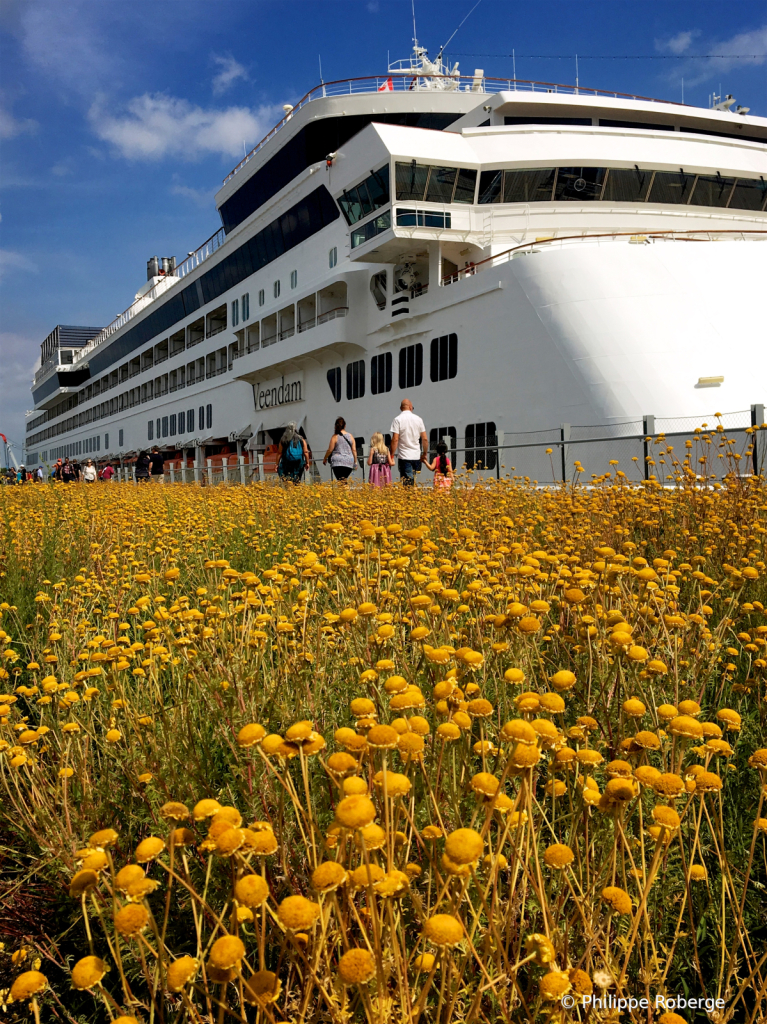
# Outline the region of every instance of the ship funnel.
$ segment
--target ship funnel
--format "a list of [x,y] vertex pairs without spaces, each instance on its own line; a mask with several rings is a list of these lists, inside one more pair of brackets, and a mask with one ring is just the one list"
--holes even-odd
[[175,268],[176,264],[175,257],[163,257],[161,263],[162,263],[161,270],[162,274],[168,276],[175,276]]
[[159,276],[159,260],[157,256],[152,256],[147,262],[147,279],[149,282],[153,278]]

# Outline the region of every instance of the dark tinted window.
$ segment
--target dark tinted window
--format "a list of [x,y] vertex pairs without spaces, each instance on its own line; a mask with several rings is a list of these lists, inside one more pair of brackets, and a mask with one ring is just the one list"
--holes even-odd
[[148,423],[148,431],[147,436],[149,441],[153,440],[154,434],[154,424],[151,419]]
[[697,179],[690,202],[695,205],[714,207],[726,207],[731,195],[735,179],[711,176],[700,175]]
[[205,423],[205,406],[200,406],[198,410],[198,429],[201,431],[205,429],[204,425]]
[[194,409],[187,409],[187,430],[190,432],[194,431]]
[[347,369],[346,392],[347,400],[351,400],[364,397],[365,391],[365,364],[364,360],[360,360],[347,364]]
[[176,414],[171,414],[169,418],[169,436],[174,437],[176,434],[177,418]]
[[208,404],[206,407],[206,429],[212,429],[212,404]]
[[494,422],[489,422],[467,425],[465,436],[465,446],[466,450],[465,457],[467,468],[472,469],[495,469],[497,462],[497,449],[493,446],[497,445],[496,426]]
[[454,378],[457,373],[457,336],[454,332],[431,340],[430,377],[433,382]]
[[[222,205],[219,211],[225,230],[229,232],[272,197],[311,164],[323,161],[328,153],[336,150],[371,122],[422,128],[441,131],[462,115],[457,113],[410,112],[406,113],[382,113],[324,118],[307,125],[291,139],[261,168],[247,180]],[[248,174],[245,167],[239,174]]]
[[473,170],[458,168],[457,177],[453,201],[459,203],[473,203],[476,184],[477,171]]
[[730,208],[758,211],[764,208],[765,196],[767,189],[767,184],[764,180],[746,179],[737,179],[729,204]]
[[495,202],[499,202],[503,186],[503,170],[495,171],[483,171],[480,176],[479,199],[479,204],[485,204]]
[[162,437],[164,438],[168,436],[169,419],[168,415],[162,418]]
[[554,196],[557,201],[569,200],[574,201],[599,200],[601,196],[605,173],[604,168],[583,167],[585,168],[558,168]]
[[341,383],[341,371],[340,366],[327,371],[327,380],[332,393],[336,402],[340,402],[342,396]]
[[668,125],[664,124],[606,119],[599,118],[599,125],[604,126],[620,128],[625,128],[641,130],[661,130],[674,131],[673,125]]
[[418,165],[415,160],[409,163],[396,163],[396,199],[401,200],[423,200],[428,177],[429,167],[424,165]]
[[426,194],[426,201],[433,202],[451,203],[457,174],[457,168],[441,167],[432,167],[430,171]]
[[573,125],[586,125],[590,126],[593,123],[591,118],[546,117],[531,116],[529,117],[516,117],[504,116],[504,124],[509,125],[522,125],[531,124],[572,126]]
[[418,386],[422,383],[423,375],[423,347],[421,342],[399,350],[399,389],[404,389]]
[[654,203],[675,204],[685,204],[689,197],[690,191],[696,176],[681,171],[671,172],[656,171],[652,186],[649,201]]
[[374,394],[384,393],[390,391],[392,387],[392,355],[390,351],[371,358],[371,393]]
[[186,432],[185,418],[185,411],[178,412],[178,432],[181,436]]
[[615,202],[645,202],[653,173],[649,170],[629,169],[611,169],[607,172],[607,179],[603,194],[603,200]]
[[437,444],[444,441],[448,447],[448,454],[454,469],[455,467],[456,429],[453,425],[444,427],[432,428],[429,435],[430,451],[431,459],[437,454],[436,450]]
[[358,185],[343,192],[339,198],[338,202],[347,221],[351,225],[389,202],[389,169],[386,165],[378,171],[372,174],[364,181]]

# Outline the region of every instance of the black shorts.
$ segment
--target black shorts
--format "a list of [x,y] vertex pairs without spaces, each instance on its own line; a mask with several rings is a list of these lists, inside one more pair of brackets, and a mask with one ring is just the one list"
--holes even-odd
[[335,479],[340,480],[347,479],[353,471],[353,467],[337,466],[332,466],[331,468]]

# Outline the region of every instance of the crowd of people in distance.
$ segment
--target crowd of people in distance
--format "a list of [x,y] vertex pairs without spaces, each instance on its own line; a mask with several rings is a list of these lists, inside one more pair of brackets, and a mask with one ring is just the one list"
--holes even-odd
[[0,485],[20,485],[28,483],[42,483],[55,480],[65,483],[84,482],[84,483],[109,482],[116,478],[116,469],[109,462],[98,470],[92,459],[87,459],[84,463],[66,458],[58,460],[51,468],[40,466],[33,470],[28,470],[21,464],[18,469],[8,468],[0,471]]
[[[452,486],[455,475],[446,444],[441,442],[437,445],[434,460],[428,461],[429,443],[424,422],[414,411],[414,407],[410,399],[404,398],[400,405],[400,411],[391,424],[391,446],[387,446],[382,432],[372,434],[367,462],[369,483],[377,488],[392,484],[392,469],[396,464],[403,486],[414,486],[416,475],[424,467],[434,473],[434,487],[446,491]],[[347,430],[345,418],[340,416],[335,421],[334,430],[323,459],[323,465],[330,465],[333,479],[346,486],[359,461],[355,437]],[[283,481],[298,484],[308,466],[311,453],[306,440],[298,430],[295,423],[290,422],[284,432],[278,447],[278,473]]]
[[[382,432],[373,432],[367,459],[368,483],[376,488],[392,485],[392,471],[396,464],[402,486],[415,487],[416,476],[424,467],[433,473],[433,487],[445,491],[452,487],[455,475],[446,443],[438,442],[433,460],[429,461],[429,442],[423,419],[415,413],[411,399],[402,398],[400,410],[390,426],[391,440],[388,446]],[[89,457],[82,463],[66,456],[49,469],[41,466],[28,472],[23,465],[18,468],[0,471],[0,482],[7,485],[52,480],[68,483],[82,482],[88,484],[117,480],[117,468],[108,462],[99,469]],[[286,427],[277,446],[277,474],[284,483],[300,484],[312,459],[312,453],[307,440],[292,421]],[[347,429],[344,417],[338,416],[322,464],[330,465],[333,480],[344,486],[348,484],[353,473],[361,463],[355,438]],[[132,468],[136,484],[165,482],[164,457],[158,447],[140,451]]]

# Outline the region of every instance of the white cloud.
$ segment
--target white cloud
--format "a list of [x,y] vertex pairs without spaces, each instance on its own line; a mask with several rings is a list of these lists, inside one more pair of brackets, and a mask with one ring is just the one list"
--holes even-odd
[[64,162],[60,162],[52,166],[51,171],[56,177],[62,177],[71,174],[72,172],[71,168]]
[[171,156],[190,161],[212,154],[236,158],[242,153],[244,142],[249,149],[270,129],[281,113],[280,108],[263,106],[255,110],[245,107],[229,107],[225,109],[206,109],[169,95],[148,93],[130,100],[124,113],[112,113],[103,99],[95,101],[89,112],[89,120],[94,133],[103,141],[111,143],[119,154],[128,159],[143,160],[159,160]]
[[38,269],[36,265],[26,257],[19,253],[10,250],[0,249],[0,279],[9,271],[15,270],[26,271],[36,273]]
[[[669,79],[677,81],[684,77],[685,85],[693,86],[715,78],[719,79],[728,72],[767,64],[767,23],[759,28],[738,33],[727,39],[699,42],[695,49],[713,55],[704,59],[685,59],[674,62],[674,67],[668,75]],[[699,29],[691,32],[683,32],[663,43],[656,42],[656,47],[684,56],[688,55],[689,43],[686,38],[696,39],[700,34]]]
[[0,139],[10,139],[22,134],[30,134],[35,132],[39,126],[37,122],[32,119],[16,118],[6,109],[0,107]]
[[215,190],[198,189],[175,182],[170,189],[170,194],[181,196],[186,198],[201,208],[210,209],[215,194]]
[[673,54],[680,55],[688,50],[692,42],[693,38],[700,34],[698,30],[682,31],[670,38],[665,40],[655,40],[656,49],[663,51],[668,51]]
[[4,391],[1,429],[17,446],[14,453],[17,459],[21,461],[21,444],[25,435],[25,410],[32,407],[30,388],[34,373],[39,364],[39,347],[42,339],[3,330],[0,334],[0,358],[3,368]]
[[99,6],[72,0],[65,4],[57,0],[23,4],[19,31],[23,50],[29,60],[47,75],[58,80],[74,92],[87,95],[92,94],[99,81],[114,81],[116,70],[124,64],[118,47],[108,42],[96,21],[102,13],[109,14],[108,9],[111,5],[104,5],[105,11],[100,11]]
[[378,0],[369,0],[366,6],[367,11],[372,14],[379,12],[380,8]]
[[214,95],[221,95],[237,80],[241,78],[247,80],[248,76],[246,69],[230,55],[223,56],[217,55],[213,55],[213,61],[220,69],[212,80],[212,90]]

